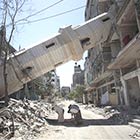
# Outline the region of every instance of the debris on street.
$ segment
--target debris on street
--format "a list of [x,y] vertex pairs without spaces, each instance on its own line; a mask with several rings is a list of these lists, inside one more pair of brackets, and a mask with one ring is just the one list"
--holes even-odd
[[140,129],[138,129],[131,135],[129,136],[136,139],[140,139]]
[[127,124],[130,119],[130,117],[127,112],[122,109],[123,108],[117,107],[108,106],[100,107],[95,107],[94,105],[90,104],[91,105],[86,105],[85,108],[86,109],[90,110],[97,114],[99,114],[103,116],[107,119],[111,120],[110,121],[111,123],[111,121],[116,124]]
[[[0,117],[0,126],[3,128],[0,128],[0,130],[6,130],[4,131],[0,131],[1,137],[6,138],[8,137],[6,137],[8,133],[12,133],[14,136],[15,137],[11,138],[12,140],[23,139],[31,139],[34,137],[44,129],[45,129],[45,126],[47,123],[45,118],[48,116],[51,111],[51,104],[49,104],[44,101],[34,101],[26,100],[22,101],[20,100],[10,99],[9,105],[4,110],[1,114]],[[5,111],[6,113],[6,109],[9,114],[4,114]],[[12,117],[8,117],[8,115],[10,116]],[[12,128],[10,127],[13,126]]]

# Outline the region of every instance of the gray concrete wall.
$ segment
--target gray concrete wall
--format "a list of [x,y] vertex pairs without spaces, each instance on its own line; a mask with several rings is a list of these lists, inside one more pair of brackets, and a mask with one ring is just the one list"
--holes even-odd
[[117,40],[115,41],[114,41],[110,44],[111,48],[111,54],[113,59],[115,59],[117,56],[121,48],[120,42],[121,41]]
[[127,80],[126,82],[127,82],[128,93],[130,105],[132,107],[136,107],[137,108],[140,104],[140,90],[139,86],[138,79],[136,76],[135,78]]

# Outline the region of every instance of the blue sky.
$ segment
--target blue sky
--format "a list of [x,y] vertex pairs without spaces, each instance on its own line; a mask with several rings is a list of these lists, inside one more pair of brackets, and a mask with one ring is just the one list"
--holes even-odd
[[[58,32],[59,28],[65,26],[69,25],[76,26],[84,22],[84,16],[85,8],[83,8],[76,11],[71,12],[54,18],[49,18],[49,19],[34,23],[26,24],[27,25],[18,26],[18,29],[17,29],[12,42],[12,43],[17,50],[20,44],[21,48],[27,48],[33,44],[34,44],[49,37]],[[79,7],[86,5],[86,1],[88,0],[62,0],[60,3],[33,17],[28,20],[35,20],[40,18],[49,17],[56,14],[60,13]],[[60,75],[60,80],[61,86],[70,86],[72,82],[72,75],[74,71],[73,67],[75,62],[73,61],[71,61],[67,63],[62,65],[57,68],[57,73],[59,77]],[[33,13],[51,5],[61,0],[42,0],[36,1],[38,0],[32,0],[30,3],[31,11],[28,11],[28,13]],[[85,54],[82,60],[77,64],[82,64],[82,69],[83,67],[83,65]]]

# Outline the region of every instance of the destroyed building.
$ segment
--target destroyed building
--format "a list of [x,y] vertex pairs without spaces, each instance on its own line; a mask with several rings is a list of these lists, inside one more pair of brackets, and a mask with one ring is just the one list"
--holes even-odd
[[87,95],[92,95],[93,99],[93,103],[97,105],[123,105],[128,106],[134,108],[138,108],[140,105],[140,76],[139,69],[140,65],[139,58],[140,56],[139,51],[140,45],[139,41],[140,21],[140,11],[138,7],[140,7],[140,0],[133,1],[135,0],[113,0],[115,1],[107,0],[88,0],[85,13],[85,19],[88,20],[94,17],[103,12],[108,12],[112,14],[114,18],[113,17],[112,26],[107,41],[103,42],[104,43],[99,43],[93,48],[88,51],[88,55],[86,59],[85,66],[85,80]]
[[[97,17],[92,19],[89,21],[75,27],[69,26],[68,26],[64,28],[60,28],[59,33],[52,37],[39,43],[34,45],[30,48],[21,50],[11,55],[8,55],[7,66],[7,84],[8,88],[7,91],[9,95],[22,89],[24,85],[25,84],[52,70],[56,68],[58,66],[67,62],[71,60],[77,61],[81,59],[85,51],[93,47],[100,41],[100,42],[104,42],[107,38],[111,25],[111,19],[110,19],[108,14],[104,13]],[[3,73],[3,69],[4,65],[2,63],[0,66],[0,74],[1,78],[0,83],[0,97],[4,97],[5,93]],[[96,39],[91,37],[96,34]]]
[[82,70],[80,65],[76,65],[78,64],[76,62],[74,68],[74,73],[72,79],[73,83],[72,81],[72,89],[76,88],[77,85],[84,85],[84,70]]

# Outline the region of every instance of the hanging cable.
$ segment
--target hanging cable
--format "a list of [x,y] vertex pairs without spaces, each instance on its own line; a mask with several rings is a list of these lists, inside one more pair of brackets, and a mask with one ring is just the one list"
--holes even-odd
[[21,21],[26,20],[27,20],[27,19],[37,15],[38,14],[39,14],[49,9],[50,8],[51,8],[56,5],[62,2],[63,1],[65,0],[61,0],[51,5],[40,10],[28,16],[18,20],[18,21],[15,22],[17,23]]
[[17,25],[21,25],[26,24],[33,23],[45,20],[52,18],[53,18],[66,14],[71,12],[76,11],[85,7],[85,5],[74,9],[72,9],[67,11],[57,14],[47,17],[41,18],[35,20],[29,21],[22,23],[17,24]]

